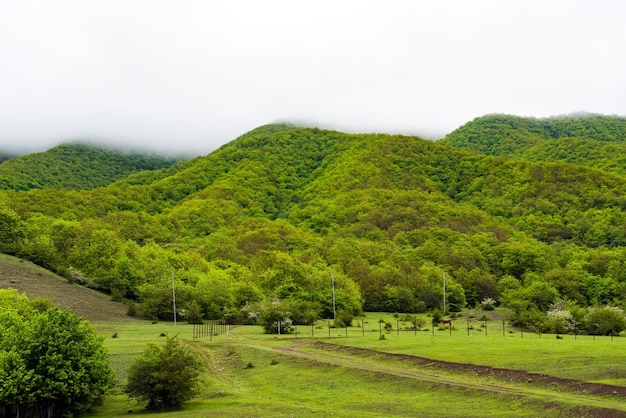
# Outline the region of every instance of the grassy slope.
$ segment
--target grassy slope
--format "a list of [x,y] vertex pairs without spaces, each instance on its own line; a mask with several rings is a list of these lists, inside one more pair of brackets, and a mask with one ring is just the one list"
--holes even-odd
[[13,154],[8,152],[2,151],[0,149],[0,163],[9,159],[16,157],[17,156]]
[[84,318],[92,322],[115,321],[128,322],[134,320],[126,315],[127,308],[124,304],[111,301],[108,296],[76,284],[71,284],[65,279],[29,262],[0,253],[0,288],[14,288],[32,298],[46,298],[63,308],[72,310]]

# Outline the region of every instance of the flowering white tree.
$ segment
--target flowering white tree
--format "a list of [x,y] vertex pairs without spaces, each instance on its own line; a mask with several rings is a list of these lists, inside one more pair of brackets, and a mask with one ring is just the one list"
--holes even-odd
[[482,309],[485,310],[492,310],[494,309],[497,302],[495,299],[488,297],[487,297],[483,299],[480,304]]
[[567,310],[557,308],[547,311],[548,326],[553,333],[558,334],[564,334],[570,332],[576,328],[577,324],[571,312]]

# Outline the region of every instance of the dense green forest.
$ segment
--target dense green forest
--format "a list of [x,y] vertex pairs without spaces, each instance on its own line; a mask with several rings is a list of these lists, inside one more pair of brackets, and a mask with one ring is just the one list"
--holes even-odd
[[[443,276],[446,275],[446,306],[453,312],[468,306],[503,305],[512,309],[511,322],[541,328],[546,326],[547,313],[566,310],[572,314],[572,323],[582,324],[589,307],[614,306],[623,308],[626,295],[626,179],[619,170],[602,170],[583,161],[579,163],[535,161],[519,156],[486,155],[462,148],[453,139],[456,132],[440,143],[402,135],[352,134],[282,125],[269,125],[255,129],[206,156],[176,164],[168,169],[134,174],[108,186],[84,191],[47,189],[23,191],[9,190],[0,193],[0,251],[26,258],[84,284],[110,293],[113,298],[140,302],[130,307],[152,317],[172,317],[171,278],[174,274],[181,315],[187,318],[254,318],[258,313],[279,309],[296,322],[306,323],[316,316],[333,317],[331,280],[334,280],[338,315],[346,320],[363,310],[398,312],[420,312],[443,307]],[[581,134],[581,127],[553,123],[547,131],[542,121],[501,117],[523,127],[529,139],[510,137],[516,128],[503,128],[501,138],[515,149],[529,149],[561,132]],[[497,132],[492,123],[487,131],[465,139],[500,149],[505,146],[483,136]],[[595,137],[616,145],[622,120],[616,119],[616,125]]]
[[126,177],[135,172],[168,168],[181,159],[135,152],[123,152],[99,146],[82,143],[69,143],[57,146],[45,152],[35,153],[14,157],[7,156],[3,161],[0,153],[0,189],[11,190],[24,190],[50,188],[56,188],[82,190],[105,186],[115,181]]
[[593,114],[572,115],[539,119],[507,115],[495,114],[477,118],[446,136],[441,142],[460,148],[470,150],[487,155],[515,157],[531,161],[555,162],[560,161],[593,167],[622,174],[626,174],[626,118]]

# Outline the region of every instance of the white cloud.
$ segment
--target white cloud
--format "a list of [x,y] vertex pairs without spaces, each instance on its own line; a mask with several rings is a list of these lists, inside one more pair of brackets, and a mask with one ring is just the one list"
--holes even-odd
[[67,139],[94,138],[146,149],[205,153],[259,125],[281,119],[305,120],[350,131],[404,132],[442,135],[481,114],[499,112],[541,116],[581,111],[626,114],[623,48],[626,30],[621,20],[626,7],[616,1],[449,1],[427,2],[403,1],[261,1],[174,1],[138,0],[48,1],[8,0],[0,3],[0,147],[11,145],[41,149]]

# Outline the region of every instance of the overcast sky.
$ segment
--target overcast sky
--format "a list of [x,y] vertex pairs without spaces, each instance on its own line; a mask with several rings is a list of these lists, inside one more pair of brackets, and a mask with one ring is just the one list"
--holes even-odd
[[281,120],[297,121],[352,132],[379,132],[415,134],[438,138],[476,117],[492,112],[542,117],[582,111],[626,115],[626,1],[585,1],[486,1],[482,0],[378,1],[282,1],[40,0],[0,0],[0,148],[39,151],[69,140],[89,140],[163,152],[205,154],[257,126]]

